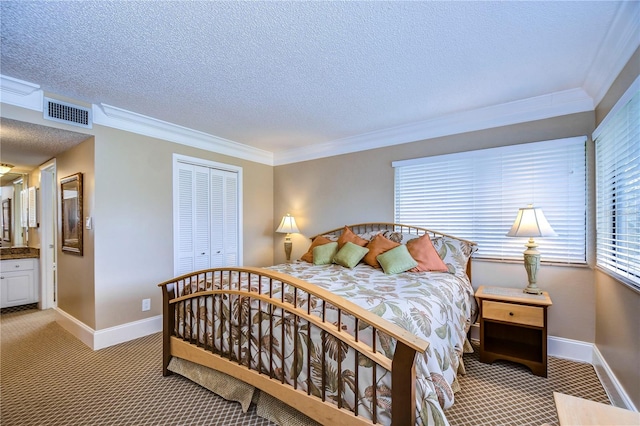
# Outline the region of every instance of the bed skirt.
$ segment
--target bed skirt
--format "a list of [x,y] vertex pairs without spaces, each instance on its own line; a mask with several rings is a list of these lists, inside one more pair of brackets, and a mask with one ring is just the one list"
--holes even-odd
[[246,413],[251,403],[255,403],[257,415],[281,426],[321,426],[321,425],[293,408],[268,394],[229,375],[174,356],[170,361],[168,369],[173,372],[189,379],[229,401],[235,401],[240,403],[242,410]]
[[[224,373],[209,368],[177,357],[172,357],[168,369],[173,372],[187,378],[227,400],[240,403],[242,410],[246,413],[253,402],[256,406],[256,414],[280,426],[321,426],[321,425],[288,405],[250,385]],[[472,353],[473,349],[469,341],[465,338],[464,353]],[[461,356],[458,368],[458,374],[466,374],[463,360]],[[457,377],[452,386],[453,392],[458,392],[460,388]]]

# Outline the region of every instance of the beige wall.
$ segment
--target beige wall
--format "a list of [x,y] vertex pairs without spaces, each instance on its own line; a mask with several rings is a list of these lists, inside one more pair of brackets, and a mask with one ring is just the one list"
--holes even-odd
[[[95,280],[94,267],[95,263],[94,236],[93,231],[84,229],[83,234],[83,256],[62,251],[62,229],[61,222],[59,218],[58,222],[57,277],[57,299],[59,308],[92,328],[96,328],[95,289]],[[57,184],[59,188],[61,179],[77,173],[83,173],[83,216],[89,216],[93,214],[95,203],[95,173],[94,168],[95,146],[94,139],[91,138],[56,157],[57,177]],[[59,202],[57,216],[61,219],[61,210]]]
[[[92,216],[94,225],[92,230],[85,230],[85,254],[82,258],[58,252],[59,307],[96,331],[156,316],[161,314],[161,294],[157,284],[173,276],[172,154],[175,153],[243,167],[243,256],[245,265],[264,266],[273,264],[273,167],[136,134],[96,125],[90,130],[43,120],[41,113],[2,103],[2,117],[93,135],[90,143],[69,151],[57,157],[58,179],[80,171],[85,172],[85,216]],[[141,312],[141,300],[151,298],[151,311]]]
[[[94,218],[96,237],[96,329],[101,329],[161,314],[161,294],[157,284],[173,277],[173,218],[172,171],[173,153],[185,155],[242,167],[243,173],[243,228],[244,264],[267,266],[273,262],[273,232],[270,228],[273,221],[273,167],[234,158],[101,126],[95,126],[96,140],[96,209]],[[151,312],[141,312],[141,300],[151,298]]]
[[[391,165],[393,161],[514,144],[547,140],[591,134],[594,128],[594,112],[586,112],[561,117],[422,141],[276,167],[274,176],[275,206],[275,221],[288,212],[295,216],[302,234],[293,235],[293,258],[299,258],[309,246],[307,238],[321,232],[347,224],[371,221],[394,221],[394,172]],[[543,264],[538,285],[550,292],[554,305],[549,311],[549,333],[554,336],[589,342],[595,342],[595,296],[593,271],[586,267],[549,266]],[[485,285],[524,287],[526,283],[526,274],[522,263],[478,262],[472,270],[474,287]],[[274,239],[275,262],[284,261],[283,235]]]
[[[640,293],[630,288],[606,274],[596,270],[595,275],[596,297],[596,345],[609,366],[636,407],[640,409]],[[640,74],[640,49],[638,49],[616,80],[604,98],[596,108],[596,116],[599,124],[622,95]]]

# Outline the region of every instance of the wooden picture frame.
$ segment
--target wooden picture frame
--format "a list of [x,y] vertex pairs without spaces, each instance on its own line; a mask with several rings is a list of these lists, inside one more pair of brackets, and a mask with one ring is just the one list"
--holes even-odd
[[83,256],[83,184],[82,173],[77,173],[60,180],[61,190],[61,208],[62,230],[62,251]]
[[2,201],[2,240],[6,242],[11,242],[11,233],[12,225],[11,218],[12,220],[11,213],[11,199],[6,199]]

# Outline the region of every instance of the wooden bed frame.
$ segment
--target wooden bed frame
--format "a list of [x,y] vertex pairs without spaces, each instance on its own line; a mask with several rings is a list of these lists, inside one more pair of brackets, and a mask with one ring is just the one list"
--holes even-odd
[[[176,324],[176,308],[181,305],[184,313],[190,305],[201,306],[203,299],[215,295],[225,295],[230,307],[232,297],[247,298],[249,302],[256,299],[269,309],[281,309],[288,315],[294,316],[296,329],[299,321],[310,324],[334,337],[391,374],[392,425],[416,425],[415,372],[415,356],[427,350],[429,343],[388,321],[360,307],[317,286],[288,275],[259,268],[247,267],[227,267],[204,270],[180,276],[159,284],[163,293],[163,375],[169,375],[168,365],[173,356],[180,358],[223,372],[264,391],[322,424],[358,425],[379,424],[374,411],[372,420],[358,415],[357,403],[354,412],[342,406],[341,392],[338,388],[338,404],[325,397],[324,389],[320,398],[298,388],[296,380],[289,380],[294,385],[287,384],[284,375],[277,379],[271,364],[268,375],[260,367],[252,369],[242,361],[240,343],[233,347],[230,336],[227,350],[221,352],[212,345],[207,345],[189,336],[179,337],[176,332],[180,324]],[[460,240],[459,238],[422,228],[392,223],[366,223],[348,226],[356,234],[380,230],[388,230],[419,235],[444,236]],[[228,280],[228,285],[221,289],[198,291],[178,297],[175,292],[177,288],[191,289],[194,284],[215,278]],[[376,331],[396,340],[396,348],[392,360],[376,350]],[[293,303],[284,300],[284,291],[278,296],[272,298],[273,282],[280,282],[295,289]],[[239,283],[247,279],[269,284],[269,292],[242,290]],[[310,312],[310,303],[302,310],[295,299],[309,301],[312,296],[322,304],[322,316]],[[373,342],[370,346],[359,340],[358,331],[366,325],[373,329]],[[341,328],[341,315],[351,316],[355,321],[355,332],[350,334]],[[338,320],[336,324],[325,322],[324,315],[327,304],[337,309]],[[183,328],[195,328],[199,336],[201,331],[200,320],[194,326],[185,314]],[[259,346],[262,339],[258,338],[258,351],[268,351],[271,360],[274,348],[272,343]],[[340,235],[344,226],[318,235]],[[250,307],[248,316],[238,319],[239,324],[251,321]],[[293,353],[297,354],[297,345],[302,344],[297,337],[294,341]],[[214,311],[223,308],[222,303],[212,303]],[[283,335],[279,345],[285,345],[284,327],[281,327]],[[300,361],[294,355],[292,371]],[[356,364],[355,387],[359,389]],[[375,407],[377,397],[374,385],[373,402]],[[470,260],[466,270],[470,278],[471,264]],[[206,308],[204,314],[215,315]],[[284,354],[284,347],[279,347],[280,352]],[[205,320],[203,333],[207,333]],[[219,347],[223,348],[222,336]]]

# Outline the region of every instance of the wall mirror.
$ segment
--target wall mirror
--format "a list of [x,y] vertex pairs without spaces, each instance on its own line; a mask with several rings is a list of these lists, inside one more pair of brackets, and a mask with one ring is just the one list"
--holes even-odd
[[28,174],[10,172],[0,176],[1,196],[4,205],[4,201],[9,200],[0,217],[2,224],[2,237],[0,237],[2,247],[23,247],[28,245],[28,232],[27,223],[23,221],[23,211],[26,206],[23,206],[23,191],[28,185]]
[[11,228],[12,224],[11,209],[11,199],[4,199],[2,202],[2,215],[1,219],[2,233],[2,241],[7,242],[11,242]]
[[83,228],[82,224],[83,210],[83,202],[82,173],[78,173],[61,179],[61,198],[62,230],[62,251],[82,255],[83,253]]

